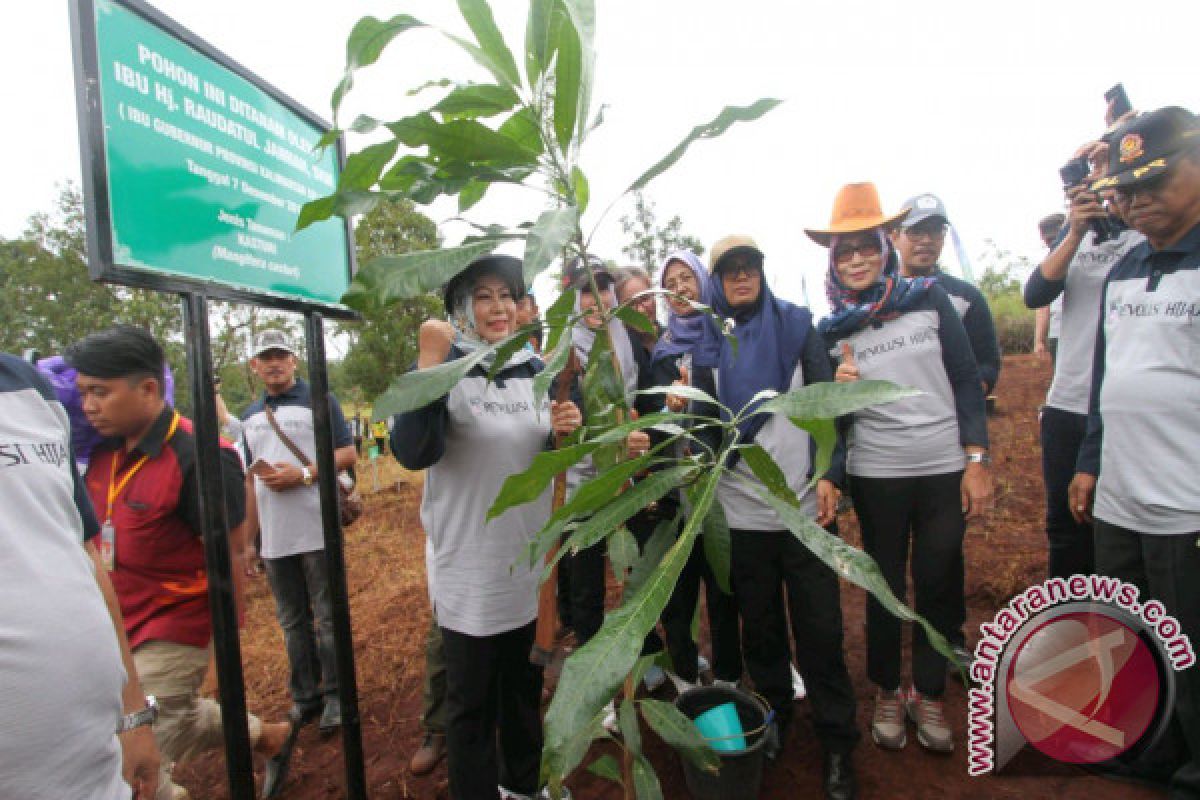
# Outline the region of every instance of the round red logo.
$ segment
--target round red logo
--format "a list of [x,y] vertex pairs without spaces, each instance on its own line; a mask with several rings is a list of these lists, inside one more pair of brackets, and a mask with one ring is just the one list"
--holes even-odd
[[1044,755],[1068,763],[1098,763],[1118,756],[1134,746],[1154,721],[1161,688],[1155,657],[1144,641],[1123,622],[1101,613],[1082,611],[1062,615],[1044,623],[1024,641],[1012,659],[1005,685],[1011,716],[1024,738]]

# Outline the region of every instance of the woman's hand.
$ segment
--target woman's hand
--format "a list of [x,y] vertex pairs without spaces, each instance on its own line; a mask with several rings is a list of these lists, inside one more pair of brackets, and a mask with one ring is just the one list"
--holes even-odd
[[816,490],[817,504],[817,524],[826,528],[836,520],[837,508],[840,498],[841,492],[833,482],[826,479],[820,479],[817,484]]
[[841,362],[837,368],[835,375],[835,382],[853,382],[859,380],[859,374],[854,354],[853,348],[849,342],[844,341],[841,343],[842,357]]
[[1069,509],[1076,522],[1084,524],[1093,522],[1092,511],[1097,481],[1096,476],[1087,473],[1077,472],[1069,485],[1068,496]]
[[571,434],[582,425],[582,414],[574,403],[569,401],[563,402],[551,401],[551,422],[553,433],[564,436]]
[[967,520],[983,518],[986,512],[992,510],[994,504],[992,478],[990,472],[986,466],[981,463],[969,462],[966,466],[961,483],[961,490],[962,510]]
[[419,330],[418,339],[419,353],[417,366],[421,369],[437,366],[444,363],[455,337],[455,330],[447,321],[436,319],[430,319],[422,323]]
[[[668,392],[665,403],[668,410],[672,412],[679,413],[686,411],[688,404],[688,399]],[[672,383],[672,386],[690,386],[688,370],[686,366],[679,366],[680,378]]]

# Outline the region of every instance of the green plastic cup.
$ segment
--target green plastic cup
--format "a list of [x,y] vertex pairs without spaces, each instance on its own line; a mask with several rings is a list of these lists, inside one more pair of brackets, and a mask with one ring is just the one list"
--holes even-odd
[[734,702],[725,702],[706,711],[695,718],[695,723],[701,734],[715,751],[732,752],[746,750],[746,744],[743,728]]

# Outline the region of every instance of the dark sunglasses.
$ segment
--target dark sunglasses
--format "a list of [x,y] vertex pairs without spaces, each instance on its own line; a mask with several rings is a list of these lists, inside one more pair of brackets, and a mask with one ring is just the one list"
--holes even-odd
[[836,263],[847,263],[852,259],[855,253],[859,253],[865,258],[880,256],[882,253],[882,245],[877,241],[865,241],[858,243],[851,243],[839,244],[834,251],[833,256]]

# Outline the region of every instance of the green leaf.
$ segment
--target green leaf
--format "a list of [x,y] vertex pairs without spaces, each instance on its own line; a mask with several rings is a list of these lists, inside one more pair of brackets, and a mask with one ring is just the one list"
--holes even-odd
[[547,338],[547,348],[553,349],[557,344],[560,336],[571,333],[571,317],[574,312],[577,291],[573,288],[566,288],[559,295],[557,299],[545,313],[545,318],[549,331]]
[[720,503],[714,503],[704,521],[702,532],[702,543],[707,561],[721,591],[731,595],[730,575],[731,553],[731,534],[723,508]]
[[581,71],[579,82],[577,108],[575,116],[579,139],[582,140],[590,108],[595,59],[594,43],[595,35],[595,9],[594,0],[563,0],[563,5],[566,9],[576,32],[579,46]]
[[618,721],[625,749],[636,755],[640,755],[642,751],[640,730],[637,713],[633,703],[629,697],[624,697],[618,708]]
[[652,180],[680,160],[692,142],[704,138],[714,138],[722,134],[737,121],[749,121],[757,119],[781,103],[781,99],[763,98],[746,107],[727,106],[710,122],[697,126],[668,154],[644,173],[627,188],[626,192],[642,189]]
[[600,445],[594,442],[584,442],[579,444],[538,453],[525,471],[508,475],[506,479],[488,511],[486,519],[490,521],[511,508],[537,499],[547,490],[554,476],[576,463]]
[[693,512],[658,569],[653,571],[638,591],[629,595],[621,607],[606,615],[603,625],[587,644],[580,648],[565,662],[555,694],[545,718],[545,745],[543,750],[542,775],[547,779],[564,777],[579,761],[572,763],[571,736],[595,718],[613,695],[638,658],[645,635],[656,623],[676,584],[680,573],[689,556],[702,520],[715,497],[717,471],[703,476],[699,489],[693,493]]
[[507,86],[471,84],[457,87],[430,109],[440,113],[446,118],[465,118],[488,117],[510,111],[519,101],[518,94]]
[[756,409],[754,413],[780,413],[794,419],[831,419],[870,407],[921,394],[921,390],[897,385],[888,381],[870,380],[862,380],[847,383],[823,382],[808,385],[776,396],[764,402]]
[[674,705],[651,698],[643,698],[639,703],[642,716],[653,731],[665,742],[686,758],[699,769],[715,774],[720,770],[720,758],[699,733],[693,721],[677,709]]
[[383,170],[396,154],[399,143],[395,139],[369,146],[348,157],[338,181],[338,193],[350,190],[367,190],[378,181]]
[[526,28],[525,43],[525,69],[530,87],[537,87],[539,80],[549,63],[556,46],[551,41],[552,26],[558,0],[530,0],[530,5]]
[[[628,326],[643,332],[653,334],[657,334],[657,327],[647,316],[628,305],[623,304],[619,306],[614,310],[614,314],[623,322]],[[636,299],[636,296],[630,300]]]
[[297,220],[296,231],[301,230],[316,222],[338,216],[349,218],[367,213],[392,196],[391,192],[372,192],[352,189],[339,191],[331,195],[308,202],[302,208]]
[[539,153],[526,147],[512,138],[491,129],[474,120],[456,119],[440,122],[427,112],[387,123],[387,127],[396,138],[412,149],[428,146],[431,156],[439,160],[486,164],[493,167],[516,166],[535,166]]
[[771,456],[758,444],[739,446],[740,455],[758,480],[775,496],[780,498],[789,503],[798,504],[798,499],[788,483],[785,475]]
[[639,753],[634,760],[632,766],[632,776],[636,792],[637,800],[663,800],[663,796],[661,786],[652,766],[644,754]]
[[589,185],[584,172],[577,166],[573,166],[571,172],[571,186],[574,197],[575,204],[579,210],[580,216],[586,211],[590,197],[590,192]]
[[548,210],[542,213],[528,235],[523,262],[524,279],[527,285],[531,285],[534,279],[560,255],[568,242],[578,233],[578,210],[570,205],[562,208]]
[[958,662],[947,640],[926,620],[897,599],[892,592],[877,563],[866,553],[850,545],[822,528],[794,503],[760,487],[758,492],[771,505],[785,525],[807,548],[838,575],[871,593],[884,608],[899,619],[918,623],[922,626],[931,645],[952,663]]
[[378,257],[367,263],[351,283],[351,288],[356,283],[366,283],[375,290],[378,301],[385,304],[393,300],[416,297],[439,288],[464,269],[475,259],[492,252],[499,242],[485,241],[464,246]]
[[363,17],[356,23],[347,40],[346,65],[343,77],[333,92],[331,103],[336,127],[337,114],[345,94],[353,87],[353,74],[357,69],[375,63],[388,44],[399,34],[414,28],[425,27],[424,23],[408,15],[401,14],[393,17],[385,22],[371,16]]
[[407,91],[404,95],[410,97],[415,96],[431,88],[447,88],[457,85],[453,80],[442,78],[444,79],[429,80]]
[[545,147],[534,108],[523,107],[507,119],[497,130],[498,134],[510,139],[523,149],[536,155],[540,155],[545,151]]
[[322,153],[326,148],[335,143],[344,132],[342,129],[335,127],[326,131],[318,140],[313,148],[314,152]]
[[489,382],[494,381],[496,373],[503,369],[513,355],[527,346],[530,338],[538,326],[531,324],[519,328],[512,334],[496,344],[496,354],[493,365],[488,372],[487,378]]
[[483,197],[490,187],[490,183],[483,181],[471,181],[458,193],[458,207],[460,212],[464,212],[468,210],[478,203]]
[[695,402],[709,404],[719,407],[723,407],[718,401],[706,392],[696,387],[681,384],[668,387],[661,386],[648,389],[637,390],[636,395],[661,395],[669,393]]
[[814,486],[827,472],[831,464],[833,452],[836,446],[838,437],[836,420],[830,419],[802,419],[794,417],[790,419],[794,425],[808,432],[813,439],[817,446],[813,464],[813,476],[808,486]]
[[398,377],[387,390],[374,402],[373,421],[380,421],[397,414],[422,408],[445,395],[494,348],[485,347],[470,355],[429,368],[414,370]]
[[488,68],[503,75],[503,82],[510,87],[520,85],[520,78],[513,56],[496,24],[490,7],[486,0],[458,0],[458,7],[463,17],[474,34],[482,52],[486,55]]
[[572,144],[579,104],[582,76],[582,57],[579,36],[568,14],[560,10],[555,16],[557,51],[555,66],[553,117],[556,138],[561,152],[565,155],[569,153]]
[[[560,340],[549,352],[549,357],[544,359],[545,363],[544,369],[535,376],[533,384],[534,399],[540,405],[550,389],[552,383],[568,365],[573,344],[570,336],[562,336]],[[553,334],[553,329],[551,329],[551,337]]]
[[551,769],[544,750],[541,771],[541,782],[548,784],[552,797],[562,797],[562,780],[576,768],[586,756],[592,742],[596,739],[608,736],[602,724],[601,710],[599,711],[577,729],[567,732],[562,740],[560,748],[555,754],[554,764],[560,769]]
[[619,785],[623,785],[620,767],[612,755],[608,754],[604,754],[588,765],[587,769],[590,773],[613,782]]
[[613,573],[619,583],[624,584],[630,570],[638,557],[638,549],[636,540],[630,532],[624,527],[619,527],[612,531],[607,540],[607,552]]
[[634,567],[624,587],[625,594],[631,596],[637,593],[658,567],[666,554],[675,543],[681,517],[677,515],[676,519],[660,521],[641,551],[641,555]]

